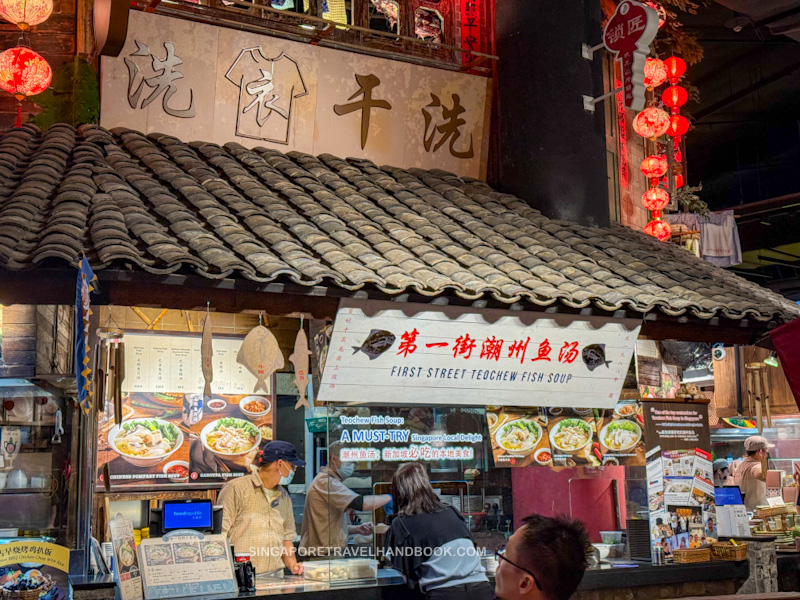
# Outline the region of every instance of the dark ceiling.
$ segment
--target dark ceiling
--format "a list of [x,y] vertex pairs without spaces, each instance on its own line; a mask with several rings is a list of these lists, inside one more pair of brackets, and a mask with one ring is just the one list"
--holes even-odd
[[[685,106],[695,125],[686,139],[688,176],[691,185],[704,184],[700,196],[713,209],[736,208],[745,261],[739,270],[754,280],[800,300],[800,0],[720,0],[701,8],[696,15],[681,15],[685,28],[696,33],[705,53],[703,61],[687,70],[687,79],[700,90],[700,102]],[[758,202],[756,207],[742,207]]]

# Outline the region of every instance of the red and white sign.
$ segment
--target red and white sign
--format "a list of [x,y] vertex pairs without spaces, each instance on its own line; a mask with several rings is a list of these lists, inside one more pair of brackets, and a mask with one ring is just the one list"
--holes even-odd
[[317,399],[321,401],[366,403],[543,406],[610,408],[615,406],[632,358],[641,321],[499,310],[483,310],[478,313],[469,308],[341,300]]
[[657,11],[639,2],[632,0],[623,0],[617,7],[616,11],[607,24],[603,36],[603,42],[607,50],[617,55],[617,60],[621,61],[624,102],[626,107],[639,111],[643,109],[645,103],[644,64],[652,42],[658,31],[658,15]]
[[[477,51],[481,51],[481,24],[478,0],[461,0],[460,22],[461,36],[461,47],[466,50]],[[468,54],[464,54],[462,59],[464,64],[470,63],[476,59],[475,55]]]

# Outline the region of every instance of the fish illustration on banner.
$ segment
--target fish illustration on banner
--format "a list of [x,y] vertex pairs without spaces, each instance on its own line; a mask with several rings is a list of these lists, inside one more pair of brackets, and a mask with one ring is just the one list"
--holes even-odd
[[284,358],[277,341],[273,334],[264,326],[258,325],[249,332],[243,342],[236,361],[245,367],[257,378],[257,382],[252,393],[257,393],[260,389],[269,394],[267,383],[268,378],[276,371],[284,367]]
[[390,349],[396,339],[395,335],[388,331],[384,330],[372,330],[364,341],[361,346],[353,346],[354,355],[360,351],[367,355],[372,360],[377,358]]
[[295,406],[295,410],[303,406],[310,408],[310,405],[306,397],[309,378],[310,351],[307,337],[301,323],[301,327],[297,335],[293,352],[289,357],[289,361],[293,364],[295,372],[294,382],[297,387],[299,394],[299,398]]
[[590,371],[594,371],[594,369],[604,365],[608,368],[612,361],[606,360],[605,349],[605,344],[592,344],[585,347],[582,352],[582,358],[587,367]]
[[91,314],[90,301],[90,293],[96,290],[96,278],[85,255],[78,264],[79,269],[76,283],[74,360],[77,389],[77,398],[80,406],[85,414],[89,414],[92,404],[91,374],[89,344],[89,319]]
[[209,311],[205,319],[202,334],[201,351],[202,371],[205,384],[204,389],[204,397],[211,397],[212,393],[211,384],[213,381],[213,358],[212,331],[211,316]]

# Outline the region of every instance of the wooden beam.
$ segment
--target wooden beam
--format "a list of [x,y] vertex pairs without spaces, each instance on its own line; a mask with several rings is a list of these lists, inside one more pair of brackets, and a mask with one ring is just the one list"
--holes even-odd
[[310,41],[310,45],[317,45],[321,40],[325,38],[336,29],[332,24],[327,24],[324,28],[318,31]]
[[158,324],[168,312],[169,309],[165,308],[161,312],[150,324],[149,322],[147,329],[150,330],[157,329]]

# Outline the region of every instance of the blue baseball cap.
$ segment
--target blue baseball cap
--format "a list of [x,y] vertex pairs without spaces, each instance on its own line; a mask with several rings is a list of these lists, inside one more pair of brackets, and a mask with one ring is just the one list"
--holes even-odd
[[299,458],[297,451],[294,445],[285,441],[270,441],[263,444],[259,451],[257,460],[260,464],[264,464],[282,460],[291,464],[297,467],[305,466],[305,461]]

